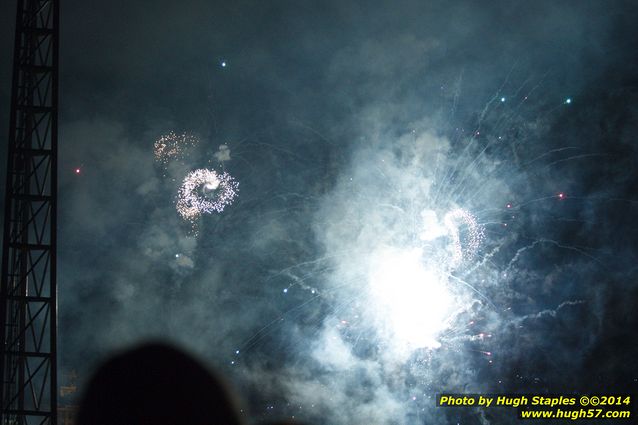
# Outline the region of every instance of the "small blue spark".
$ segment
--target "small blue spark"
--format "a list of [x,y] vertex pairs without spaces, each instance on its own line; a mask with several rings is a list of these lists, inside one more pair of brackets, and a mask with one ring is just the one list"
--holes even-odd
[[501,97],[500,100],[501,102],[505,102],[506,100],[506,98],[505,97]]
[[565,104],[571,104],[572,100],[571,98],[568,98],[565,100]]
[[284,288],[283,291],[283,293],[287,293],[288,292],[288,288]]
[[220,64],[222,68],[225,68],[227,65],[227,63],[224,59]]

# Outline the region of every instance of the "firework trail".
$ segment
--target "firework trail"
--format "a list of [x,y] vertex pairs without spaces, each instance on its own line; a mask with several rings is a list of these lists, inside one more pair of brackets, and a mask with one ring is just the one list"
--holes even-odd
[[237,194],[238,188],[238,184],[231,175],[225,172],[220,174],[213,170],[205,169],[197,169],[192,171],[184,178],[183,182],[178,191],[178,198],[176,207],[179,214],[186,220],[194,220],[202,214],[208,214],[214,212],[222,212],[226,206],[232,203]]

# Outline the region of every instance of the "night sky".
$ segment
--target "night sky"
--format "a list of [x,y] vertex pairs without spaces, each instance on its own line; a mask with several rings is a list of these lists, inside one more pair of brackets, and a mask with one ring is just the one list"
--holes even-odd
[[[115,350],[149,339],[167,339],[193,353],[233,384],[249,422],[294,417],[314,424],[520,424],[512,410],[438,409],[433,402],[437,393],[638,393],[638,29],[638,6],[632,1],[183,1],[67,1],[61,1],[58,264],[60,377],[75,369],[82,383],[99,362]],[[184,177],[199,168],[227,174],[238,183],[237,193],[221,211],[207,211],[187,220],[175,208]],[[7,141],[15,1],[0,4],[0,135]],[[156,141],[175,133],[180,152],[158,158]],[[222,191],[202,183],[191,195],[214,203]],[[0,173],[6,173],[6,145],[3,141]]]

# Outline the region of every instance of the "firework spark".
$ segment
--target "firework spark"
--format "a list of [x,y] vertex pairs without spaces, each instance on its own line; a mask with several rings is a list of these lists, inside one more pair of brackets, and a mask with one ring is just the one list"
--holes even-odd
[[431,210],[425,210],[421,213],[423,226],[423,230],[420,235],[421,240],[427,242],[439,241],[442,238],[447,238],[448,243],[446,247],[446,251],[442,256],[442,261],[451,269],[455,268],[460,265],[463,261],[471,259],[476,253],[484,237],[484,231],[483,227],[479,225],[475,217],[467,210],[461,208],[457,208],[448,212],[440,223],[435,212]]
[[[444,222],[451,238],[453,254],[451,263],[454,267],[461,263],[464,259],[472,258],[476,253],[484,236],[483,228],[479,226],[474,216],[464,209],[458,208],[445,215]],[[465,225],[465,243],[462,242],[461,232],[462,228],[461,225]]]
[[198,144],[198,139],[194,136],[187,133],[177,134],[174,132],[169,132],[169,133],[160,137],[154,144],[154,157],[156,162],[167,168],[171,161],[178,160],[183,160],[187,154],[187,152]]
[[237,194],[238,186],[238,182],[226,172],[219,174],[216,171],[207,169],[198,169],[190,172],[184,179],[178,191],[178,198],[176,207],[179,214],[186,220],[194,220],[202,214],[216,212],[222,212],[226,206],[232,203]]

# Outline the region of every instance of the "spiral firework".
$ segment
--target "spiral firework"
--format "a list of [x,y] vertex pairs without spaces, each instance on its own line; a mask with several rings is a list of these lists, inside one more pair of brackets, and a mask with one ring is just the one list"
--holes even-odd
[[[457,208],[449,212],[444,219],[444,223],[448,231],[451,238],[452,248],[452,259],[451,263],[454,268],[465,259],[471,258],[477,251],[480,245],[484,235],[483,228],[477,222],[475,217],[467,211],[461,208]],[[462,242],[460,232],[460,224],[466,225],[466,239],[465,243]]]
[[178,198],[176,207],[179,214],[186,220],[193,220],[203,213],[222,212],[226,206],[231,204],[236,196],[238,189],[238,182],[226,172],[219,174],[216,171],[207,169],[197,169],[189,173],[184,179],[178,191]]

